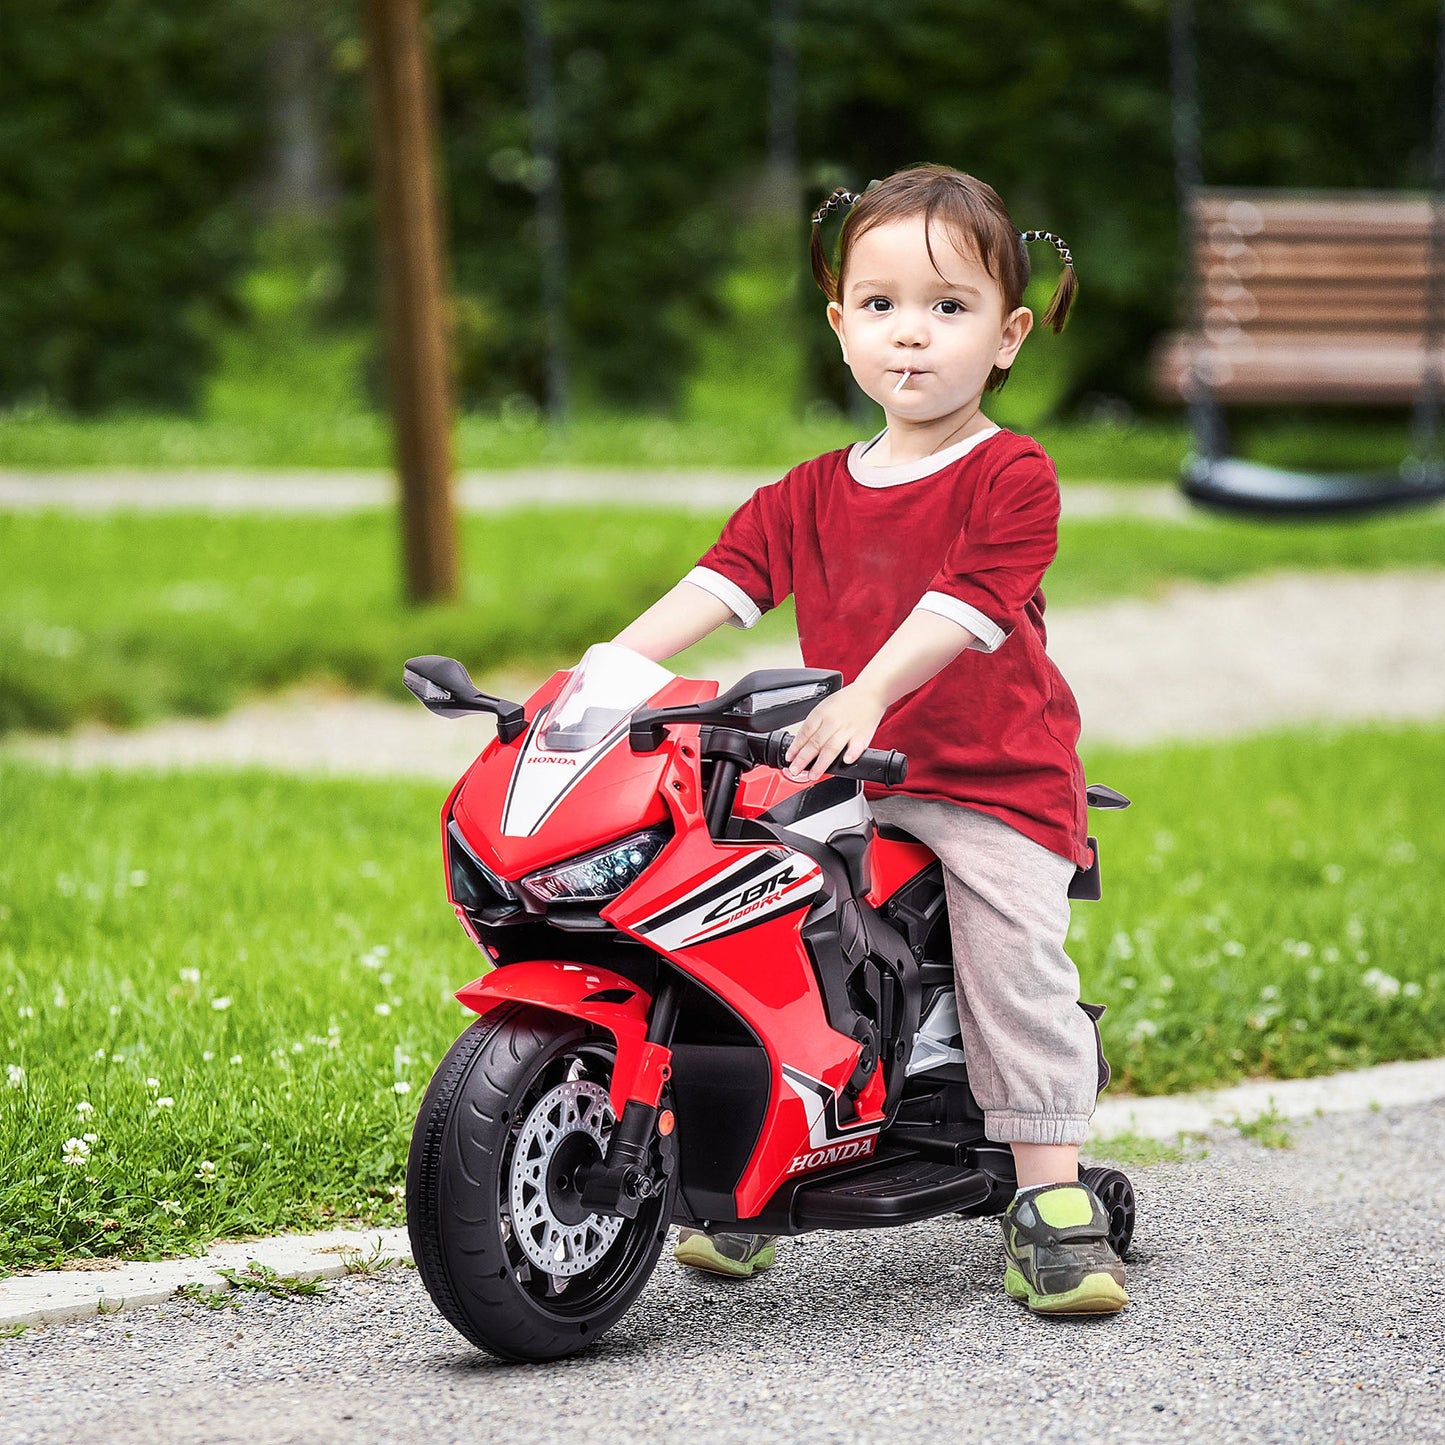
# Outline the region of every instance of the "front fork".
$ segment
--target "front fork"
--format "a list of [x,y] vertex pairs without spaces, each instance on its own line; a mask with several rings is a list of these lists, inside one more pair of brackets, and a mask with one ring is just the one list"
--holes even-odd
[[662,1093],[671,1073],[671,1043],[676,1022],[681,985],[671,970],[664,972],[653,1000],[636,1075],[629,1087],[621,1115],[612,1131],[605,1157],[578,1170],[581,1204],[595,1212],[634,1218],[643,1201],[662,1193],[677,1163],[673,1111],[661,1108]]

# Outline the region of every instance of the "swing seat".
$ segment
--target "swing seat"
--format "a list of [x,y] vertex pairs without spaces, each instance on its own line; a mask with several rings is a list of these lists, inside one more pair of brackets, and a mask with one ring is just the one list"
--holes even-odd
[[1291,471],[1232,458],[1209,458],[1194,456],[1186,460],[1181,478],[1182,491],[1195,503],[1215,510],[1281,517],[1328,514],[1349,515],[1410,506],[1423,506],[1445,499],[1445,472],[1439,469],[1413,477],[1403,472],[1324,474]]
[[1440,395],[1442,358],[1429,312],[1442,304],[1431,241],[1432,211],[1429,197],[1380,193],[1231,191],[1199,188],[1190,204],[1190,287],[1197,298],[1198,330],[1167,337],[1156,358],[1155,383],[1160,395],[1189,403],[1198,453],[1187,460],[1179,484],[1191,500],[1213,509],[1277,515],[1351,514],[1430,503],[1445,496],[1445,471],[1409,462],[1396,473],[1322,474],[1269,467],[1228,456],[1222,407],[1291,404],[1401,406]]

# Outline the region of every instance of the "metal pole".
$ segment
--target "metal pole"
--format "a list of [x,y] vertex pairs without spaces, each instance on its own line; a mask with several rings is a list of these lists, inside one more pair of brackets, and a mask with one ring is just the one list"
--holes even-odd
[[1430,224],[1428,244],[1426,310],[1422,343],[1424,355],[1422,376],[1411,425],[1411,454],[1404,467],[1417,480],[1426,481],[1438,466],[1437,446],[1441,406],[1442,380],[1441,376],[1442,342],[1445,338],[1445,0],[1442,0],[1437,35],[1430,184]]
[[396,462],[400,476],[405,567],[409,600],[418,603],[453,599],[458,591],[458,554],[451,477],[451,384],[444,290],[444,245],[433,155],[433,95],[421,0],[365,0],[382,292],[386,326]]
[[558,116],[554,84],[551,40],[543,7],[546,0],[523,0],[528,106],[535,162],[541,163],[536,186],[536,199],[546,354],[547,414],[554,420],[565,420],[570,406],[567,327],[568,256],[562,190]]
[[[1202,184],[1201,130],[1198,90],[1197,44],[1192,0],[1170,0],[1169,23],[1172,126],[1177,203],[1180,229],[1179,244],[1183,315],[1188,334],[1198,339],[1203,327],[1203,291],[1194,263],[1197,240],[1195,211]],[[1191,354],[1191,364],[1184,392],[1196,452],[1206,463],[1220,457],[1225,449],[1223,416],[1195,359],[1197,348]]]

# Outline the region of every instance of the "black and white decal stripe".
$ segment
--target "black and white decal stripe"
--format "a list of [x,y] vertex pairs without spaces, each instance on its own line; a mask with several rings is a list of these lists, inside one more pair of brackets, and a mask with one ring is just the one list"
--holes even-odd
[[803,1103],[808,1118],[810,1148],[817,1149],[832,1143],[879,1132],[881,1125],[877,1120],[846,1125],[839,1122],[837,1094],[820,1081],[784,1063],[782,1070],[784,1080]]

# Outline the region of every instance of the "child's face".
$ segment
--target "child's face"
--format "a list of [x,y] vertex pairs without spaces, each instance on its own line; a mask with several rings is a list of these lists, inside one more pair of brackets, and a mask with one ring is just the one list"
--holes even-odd
[[[1023,306],[1005,314],[1003,292],[976,255],[960,251],[947,231],[935,222],[931,235],[934,262],[929,259],[922,216],[877,225],[860,236],[850,249],[840,302],[828,305],[828,319],[839,338],[845,360],[862,390],[884,408],[890,426],[936,422],[976,409],[993,366],[1009,367],[1033,323],[1032,313]],[[912,374],[900,390],[895,390],[905,370]]]

